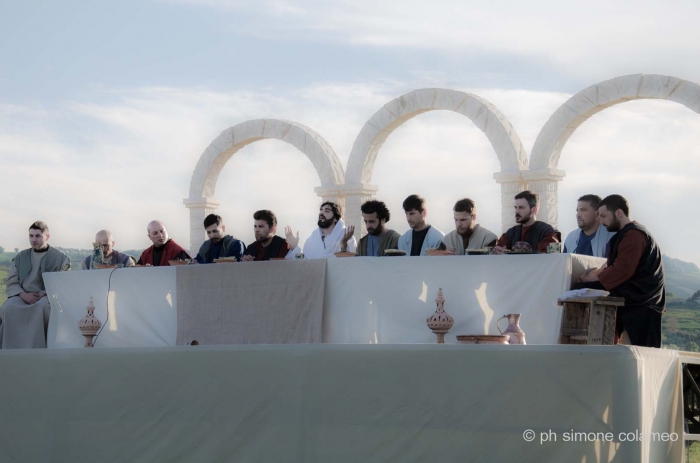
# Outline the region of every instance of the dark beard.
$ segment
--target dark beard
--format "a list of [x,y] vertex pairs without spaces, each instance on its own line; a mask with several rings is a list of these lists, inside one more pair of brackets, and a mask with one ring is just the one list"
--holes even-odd
[[614,216],[612,223],[608,226],[606,226],[606,229],[610,232],[618,232],[620,229],[620,221],[615,217]]
[[519,219],[516,218],[516,223],[520,224],[525,223],[529,221],[532,215],[531,214],[527,214],[529,215],[523,216]]
[[377,236],[381,234],[384,230],[384,229],[383,225],[379,224],[376,228],[372,229],[367,228],[368,234],[369,234],[373,236]]
[[334,219],[330,219],[326,220],[322,219],[319,219],[317,223],[318,227],[324,229],[326,229],[330,227],[334,223]]
[[211,238],[212,243],[217,244],[221,242],[222,240],[222,238]]

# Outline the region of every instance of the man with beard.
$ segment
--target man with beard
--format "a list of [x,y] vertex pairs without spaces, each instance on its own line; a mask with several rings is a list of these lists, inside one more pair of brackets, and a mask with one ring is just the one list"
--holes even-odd
[[167,230],[164,223],[158,220],[154,220],[148,224],[147,228],[148,236],[153,245],[143,251],[137,263],[139,265],[166,266],[170,266],[169,261],[190,259],[189,254],[178,244],[173,240],[169,238]]
[[82,269],[87,270],[99,268],[99,265],[115,265],[119,267],[131,267],[135,265],[135,261],[133,257],[127,254],[121,253],[114,249],[114,241],[111,232],[107,230],[100,230],[95,237],[95,245],[100,244],[102,253],[101,262],[96,263],[93,255],[87,256],[82,263]]
[[6,292],[8,298],[0,308],[0,349],[46,348],[46,335],[50,314],[50,305],[45,290],[43,279],[43,273],[70,270],[70,261],[64,253],[48,245],[49,235],[48,225],[38,220],[29,227],[29,239],[31,247],[18,253],[13,260],[6,282]]
[[572,231],[565,240],[563,253],[572,253],[600,257],[606,257],[608,242],[614,233],[608,231],[606,227],[599,222],[598,215],[598,208],[601,201],[601,197],[591,194],[579,197],[576,212],[577,222],[579,229]]
[[403,203],[403,207],[410,230],[405,233],[399,238],[398,249],[405,251],[407,255],[414,256],[427,256],[427,249],[446,249],[442,241],[444,237],[444,233],[428,224],[426,219],[427,215],[427,205],[425,199],[418,195],[413,194],[407,197]]
[[447,234],[443,239],[449,253],[455,255],[464,255],[467,249],[482,249],[490,246],[494,246],[498,238],[494,233],[482,227],[476,223],[476,209],[475,202],[470,199],[466,198],[457,201],[453,209],[456,229]]
[[[364,222],[368,233],[362,238],[361,238],[357,247],[356,256],[384,256],[385,249],[396,249],[398,245],[398,240],[400,236],[396,231],[386,228],[386,224],[390,219],[390,213],[384,202],[374,200],[370,200],[361,205],[361,210]],[[354,231],[354,227],[349,225],[348,232],[351,236]],[[347,241],[344,237],[341,248],[347,246]]]
[[516,242],[524,242],[528,244],[531,250],[542,253],[547,252],[547,248],[550,243],[557,243],[561,241],[561,237],[560,232],[556,230],[550,225],[544,222],[537,221],[536,215],[538,211],[539,195],[528,190],[526,190],[517,194],[514,198],[515,218],[518,225],[512,227],[501,236],[493,250],[493,254],[502,254],[507,250],[511,250],[513,246]]
[[291,248],[287,240],[275,235],[277,222],[276,216],[272,211],[266,210],[260,210],[253,213],[255,242],[251,244],[247,247],[241,261],[247,262],[252,261],[266,261],[272,258],[285,258],[289,253]]
[[[332,202],[328,201],[323,203],[320,207],[317,225],[318,229],[314,230],[306,241],[303,250],[304,258],[309,259],[313,259],[334,257],[334,254],[338,252],[356,252],[356,241],[354,237],[354,225],[346,229],[342,216],[340,206]],[[299,252],[298,243],[299,239],[297,234],[295,238],[289,226],[286,231],[286,236],[291,246],[295,248],[294,253]]]
[[597,271],[586,274],[574,288],[589,287],[610,291],[611,296],[625,298],[625,305],[617,310],[616,332],[618,336],[624,331],[628,333],[631,343],[638,346],[661,347],[661,322],[662,314],[665,310],[665,279],[661,252],[654,238],[642,224],[629,219],[629,206],[627,200],[619,195],[610,195],[601,201],[598,211],[601,223],[611,232],[618,232],[611,238],[608,257],[605,266]]
[[240,261],[245,250],[245,246],[243,242],[230,235],[225,235],[225,226],[221,217],[214,214],[209,214],[205,219],[203,223],[206,232],[209,239],[203,243],[195,259],[199,263],[212,263],[216,259],[227,257],[235,257],[236,261]]

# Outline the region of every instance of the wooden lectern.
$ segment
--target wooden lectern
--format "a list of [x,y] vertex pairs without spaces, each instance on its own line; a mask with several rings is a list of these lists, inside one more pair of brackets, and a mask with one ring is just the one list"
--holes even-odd
[[624,298],[596,296],[598,297],[577,297],[564,300],[558,300],[558,304],[563,306],[561,325],[559,339],[559,344],[615,345],[615,336],[616,314],[617,307],[624,306]]

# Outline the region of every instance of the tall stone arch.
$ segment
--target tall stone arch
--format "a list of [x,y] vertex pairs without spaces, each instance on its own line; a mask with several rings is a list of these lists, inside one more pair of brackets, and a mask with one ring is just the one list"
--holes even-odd
[[479,96],[455,90],[431,88],[412,91],[389,102],[373,115],[362,128],[353,145],[346,171],[346,184],[344,188],[346,209],[346,221],[362,231],[364,226],[361,219],[360,206],[377,192],[378,188],[370,183],[374,166],[379,150],[391,133],[404,123],[417,115],[434,110],[443,110],[454,111],[467,117],[486,135],[495,151],[501,166],[501,171],[493,176],[501,184],[502,200],[502,227],[504,231],[513,221],[512,198],[523,186],[520,171],[527,169],[528,161],[526,152],[515,130],[505,116],[493,105]]
[[558,182],[564,178],[564,172],[556,169],[564,146],[575,130],[589,118],[604,109],[627,101],[643,99],[664,99],[682,104],[695,112],[700,114],[700,84],[669,76],[636,74],[618,77],[590,86],[572,97],[556,110],[544,126],[537,137],[531,153],[530,162],[530,171],[523,174],[531,189],[540,194],[541,202],[539,217],[556,227],[558,223],[558,203],[557,196]]
[[327,142],[318,134],[309,128],[295,122],[275,119],[258,119],[244,122],[224,130],[206,149],[199,158],[191,179],[189,197],[184,200],[185,206],[190,209],[190,251],[195,254],[205,239],[202,223],[207,214],[213,213],[220,204],[214,197],[217,182],[220,172],[233,155],[245,146],[263,139],[276,139],[289,143],[307,156],[318,173],[322,185],[315,190],[323,199],[342,203],[342,196],[338,196],[338,185],[345,184],[345,174],[339,158]]

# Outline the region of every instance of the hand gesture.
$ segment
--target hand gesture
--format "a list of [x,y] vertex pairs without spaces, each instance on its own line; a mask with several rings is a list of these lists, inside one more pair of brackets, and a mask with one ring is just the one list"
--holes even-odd
[[353,225],[349,225],[346,229],[342,239],[341,241],[343,249],[344,248],[348,245],[347,244],[354,234],[355,228]]
[[507,249],[506,247],[500,246],[495,246],[493,249],[492,254],[494,254],[499,255],[504,253]]
[[241,259],[242,262],[249,262],[254,261],[254,256],[250,255],[243,255]]
[[290,226],[285,226],[285,236],[287,241],[292,249],[296,248],[298,246],[300,238],[299,236],[299,232],[298,231],[295,237],[293,231]]
[[450,255],[457,255],[457,252],[455,248],[446,248],[446,252]]
[[37,296],[37,293],[27,293],[23,292],[19,294],[19,296],[25,303],[30,305],[35,303],[41,298]]

